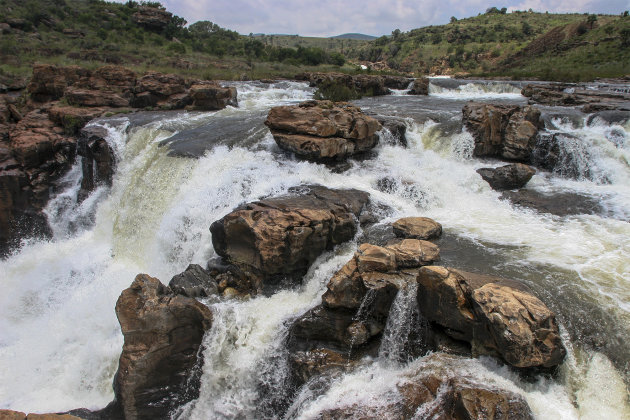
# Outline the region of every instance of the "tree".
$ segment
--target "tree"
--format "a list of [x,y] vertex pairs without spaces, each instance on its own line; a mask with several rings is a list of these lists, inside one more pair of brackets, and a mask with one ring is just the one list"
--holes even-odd
[[594,25],[597,20],[597,15],[593,14],[588,16],[587,21],[591,29],[593,29]]
[[451,16],[450,21],[450,23],[454,23],[457,22],[457,18],[455,16]]

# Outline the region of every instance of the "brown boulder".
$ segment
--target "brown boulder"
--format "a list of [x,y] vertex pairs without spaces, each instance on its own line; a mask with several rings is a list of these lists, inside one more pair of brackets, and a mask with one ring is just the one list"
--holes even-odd
[[480,168],[477,171],[486,182],[495,190],[509,190],[523,188],[536,172],[535,169],[527,165],[520,163],[514,163],[497,168]]
[[290,190],[290,195],[266,199],[243,205],[212,224],[210,230],[215,251],[226,260],[263,281],[278,275],[303,275],[312,262],[323,252],[352,238],[356,232],[357,226],[355,221],[368,201],[369,194],[356,190],[334,190],[319,186],[306,186]]
[[530,162],[535,145],[538,132],[543,126],[540,111],[534,107],[528,106],[522,107],[514,105],[496,105],[470,102],[463,107],[463,119],[465,126],[472,135],[475,142],[474,155],[495,157],[522,162]]
[[107,108],[83,108],[55,105],[50,108],[47,111],[49,118],[55,123],[63,128],[65,134],[72,135],[79,134],[80,130],[91,120],[101,116],[107,111]]
[[415,79],[411,88],[407,94],[414,95],[429,95],[429,89],[430,79],[425,77]]
[[114,107],[112,108],[127,107],[130,105],[129,100],[122,97],[119,94],[102,90],[95,90],[72,88],[68,88],[65,92],[64,97],[70,105],[86,107]]
[[394,233],[397,237],[420,239],[424,240],[433,239],[440,237],[442,233],[442,226],[438,222],[426,217],[406,217],[398,220],[392,225]]
[[271,109],[265,122],[280,147],[289,150],[306,159],[319,160],[340,160],[357,153],[364,152],[374,147],[379,139],[376,133],[381,127],[378,121],[362,113],[360,109],[349,104],[342,103],[334,104],[329,101],[309,101],[295,106],[279,106]]
[[9,410],[0,410],[0,420],[81,420],[80,418],[72,415],[66,414],[30,414],[26,415],[25,413]]
[[210,328],[212,321],[212,314],[206,306],[193,299],[175,294],[158,280],[147,275],[139,274],[130,287],[122,292],[116,304],[116,311],[124,338],[124,343],[117,373],[114,381],[115,401],[122,409],[125,419],[166,418],[170,410],[196,397],[195,386],[189,387],[193,370],[198,363],[197,356],[204,333]]
[[192,101],[191,109],[196,110],[219,110],[224,108],[229,105],[234,106],[238,106],[237,97],[237,92],[235,87],[222,87],[215,83],[199,83],[191,86],[190,89],[189,94]]
[[63,96],[66,88],[76,83],[83,78],[87,78],[91,74],[90,70],[75,66],[62,67],[46,64],[35,64],[33,67],[33,74],[29,83],[27,89],[32,99],[37,102],[46,102],[59,99]]
[[566,353],[553,312],[519,283],[500,278],[469,273],[442,267],[431,266],[421,268],[417,278],[419,285],[418,300],[422,313],[428,320],[444,327],[447,334],[459,340],[471,342],[474,353],[498,355],[511,365],[522,368],[535,367],[549,368],[561,363]]

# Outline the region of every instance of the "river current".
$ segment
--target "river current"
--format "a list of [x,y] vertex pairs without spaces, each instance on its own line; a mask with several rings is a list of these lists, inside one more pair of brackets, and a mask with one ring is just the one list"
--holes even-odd
[[[377,148],[367,159],[353,160],[345,172],[297,159],[280,151],[263,122],[270,107],[311,99],[313,90],[301,82],[279,82],[269,85],[256,82],[238,82],[239,107],[204,113],[168,112],[125,115],[92,122],[106,127],[119,164],[111,188],[101,187],[79,204],[76,200],[81,174],[79,162],[63,179],[64,190],[51,200],[46,211],[55,236],[50,240],[29,240],[0,264],[0,374],[0,407],[29,412],[57,412],[82,407],[99,410],[113,399],[112,383],[123,341],[114,310],[116,299],[138,273],[148,273],[165,283],[192,263],[204,265],[214,255],[209,226],[239,204],[287,191],[291,187],[304,183],[364,190],[384,209],[377,226],[322,256],[312,265],[301,286],[244,301],[213,299],[203,301],[213,309],[214,324],[205,337],[200,397],[173,414],[179,419],[314,419],[322,410],[356,403],[387,404],[388,392],[404,377],[422,368],[465,377],[523,394],[538,419],[630,419],[630,257],[630,121],[588,116],[570,108],[542,107],[547,133],[578,137],[562,150],[568,170],[538,171],[526,188],[550,195],[566,191],[596,200],[604,210],[598,214],[558,216],[512,205],[477,175],[477,168],[503,165],[498,161],[472,158],[473,138],[462,128],[461,111],[467,100],[525,104],[518,85],[493,82],[456,83],[433,79],[428,97],[410,96],[401,91],[390,96],[367,98],[355,102],[367,113],[401,118],[407,126],[407,149],[393,143],[385,131]],[[403,216],[428,216],[443,224],[442,265],[522,280],[557,314],[568,355],[557,376],[525,380],[489,358],[469,359],[432,354],[412,360],[404,359],[401,328],[413,322],[418,310],[412,292],[400,292],[392,308],[379,356],[350,373],[334,377],[326,384],[306,384],[280,418],[273,410],[268,388],[281,391],[286,372],[284,341],[290,321],[319,303],[329,278],[350,258],[363,239]]]

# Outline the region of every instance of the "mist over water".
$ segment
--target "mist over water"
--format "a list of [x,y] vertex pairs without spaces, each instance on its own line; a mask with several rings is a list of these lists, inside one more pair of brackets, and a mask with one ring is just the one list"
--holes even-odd
[[[417,318],[417,307],[402,294],[396,298],[378,359],[368,360],[353,372],[303,387],[286,411],[286,419],[314,419],[322,410],[353,404],[385,405],[397,383],[424,369],[495,385],[524,395],[538,419],[629,418],[630,353],[626,344],[630,339],[630,122],[556,116],[548,119],[547,132],[581,140],[567,143],[565,165],[550,172],[538,171],[527,187],[546,194],[568,191],[597,198],[607,211],[601,215],[555,216],[513,206],[481,179],[475,169],[503,165],[499,161],[472,159],[473,139],[461,126],[461,108],[469,99],[524,104],[519,87],[509,84],[471,83],[453,86],[433,80],[429,97],[395,96],[362,99],[356,103],[369,113],[402,117],[407,123],[408,149],[382,141],[371,159],[352,161],[350,169],[338,174],[323,165],[299,161],[278,149],[263,122],[270,107],[311,99],[313,90],[298,82],[238,83],[239,107],[208,113],[166,113],[119,117],[94,123],[106,127],[119,164],[111,188],[100,187],[81,203],[75,201],[80,181],[80,163],[63,180],[66,189],[51,200],[46,210],[55,237],[49,241],[28,241],[0,264],[3,292],[0,296],[0,371],[5,379],[0,385],[0,407],[32,412],[56,412],[80,407],[103,408],[113,397],[111,386],[123,342],[114,310],[116,299],[138,273],[148,273],[165,283],[191,263],[204,264],[214,255],[208,226],[241,203],[284,192],[301,183],[317,183],[333,188],[356,188],[370,193],[373,202],[383,207],[381,228],[403,216],[428,216],[444,225],[443,262],[463,269],[521,279],[558,314],[569,354],[558,376],[527,382],[490,359],[467,359],[436,354],[406,361],[400,340],[408,334],[400,328]],[[287,375],[284,342],[290,321],[318,304],[329,278],[346,263],[368,232],[359,232],[354,240],[318,258],[300,286],[246,301],[206,300],[214,315],[213,326],[204,339],[204,368],[199,399],[178,410],[180,419],[254,419],[271,417],[266,389],[280,389]]]

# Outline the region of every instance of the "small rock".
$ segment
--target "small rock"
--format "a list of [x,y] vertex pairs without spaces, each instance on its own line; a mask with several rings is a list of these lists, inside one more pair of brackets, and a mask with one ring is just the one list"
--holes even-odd
[[536,172],[535,169],[527,165],[520,163],[515,163],[496,168],[480,168],[477,171],[485,181],[489,183],[494,190],[508,190],[523,188]]
[[169,287],[177,294],[189,297],[205,297],[219,293],[218,292],[218,287],[215,279],[206,271],[200,266],[196,264],[190,264],[187,269],[183,272],[174,276],[169,283]]

